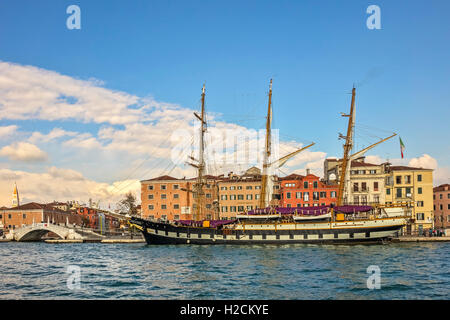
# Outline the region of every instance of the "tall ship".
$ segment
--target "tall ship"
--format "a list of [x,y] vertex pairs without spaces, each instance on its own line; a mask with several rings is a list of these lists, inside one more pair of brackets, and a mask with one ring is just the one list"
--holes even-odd
[[346,136],[340,135],[345,141],[336,204],[316,207],[281,207],[269,206],[273,195],[273,170],[281,166],[291,158],[313,145],[312,143],[289,154],[275,161],[271,161],[272,80],[270,80],[266,126],[265,146],[262,170],[260,195],[258,208],[240,213],[232,220],[213,220],[205,218],[205,193],[203,189],[206,185],[204,150],[204,136],[206,129],[205,98],[205,85],[202,89],[201,100],[201,114],[194,113],[200,124],[198,164],[195,165],[198,174],[192,190],[184,190],[193,193],[194,202],[192,220],[158,221],[131,217],[128,223],[142,232],[148,245],[159,244],[279,244],[302,243],[360,243],[383,242],[392,238],[407,224],[410,218],[410,209],[404,205],[348,205],[346,194],[350,189],[350,163],[375,146],[391,138],[396,134],[381,140],[358,152],[351,154],[353,147],[353,136],[355,113],[355,87],[352,91],[350,114],[341,114],[348,119],[347,132]]

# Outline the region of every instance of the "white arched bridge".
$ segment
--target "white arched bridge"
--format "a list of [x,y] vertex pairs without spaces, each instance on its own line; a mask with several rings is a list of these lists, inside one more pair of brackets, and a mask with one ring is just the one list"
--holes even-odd
[[67,240],[82,240],[85,238],[74,229],[59,225],[48,223],[35,223],[35,224],[24,226],[15,230],[11,230],[8,236],[11,240],[20,241],[39,241],[43,236],[49,232],[52,232],[57,235],[62,239]]

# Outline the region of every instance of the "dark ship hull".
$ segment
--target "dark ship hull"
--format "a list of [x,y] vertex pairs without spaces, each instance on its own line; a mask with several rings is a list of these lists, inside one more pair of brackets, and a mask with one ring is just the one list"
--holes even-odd
[[382,242],[398,235],[399,230],[405,225],[405,219],[400,217],[395,218],[354,221],[330,222],[305,222],[301,223],[265,222],[237,223],[229,227],[223,226],[214,228],[204,227],[182,226],[164,222],[157,222],[134,218],[130,219],[130,224],[142,231],[147,244],[151,245],[172,244],[194,244],[203,245],[226,244],[282,244],[305,243],[367,243]]

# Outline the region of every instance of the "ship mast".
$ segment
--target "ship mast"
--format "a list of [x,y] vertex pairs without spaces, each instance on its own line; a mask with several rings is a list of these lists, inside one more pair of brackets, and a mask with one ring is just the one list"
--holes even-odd
[[270,199],[265,199],[268,198],[267,194],[272,194],[273,190],[268,189],[272,186],[269,186],[270,179],[268,171],[269,167],[270,167],[269,160],[271,153],[271,129],[272,111],[271,107],[272,91],[272,78],[270,81],[269,93],[268,106],[266,126],[266,136],[264,156],[263,163],[263,167],[261,187],[259,206],[259,208],[264,208],[267,206],[266,203],[270,203]]
[[201,105],[201,115],[198,115],[195,111],[194,113],[195,117],[201,122],[199,136],[199,153],[198,160],[192,157],[189,157],[193,160],[198,161],[198,164],[188,162],[188,164],[196,168],[198,173],[197,175],[196,182],[193,186],[193,190],[181,189],[184,191],[193,193],[194,201],[193,220],[195,221],[204,219],[204,207],[205,203],[204,196],[203,187],[205,183],[204,180],[204,171],[205,167],[204,154],[204,134],[206,130],[205,107],[205,84],[202,88]]
[[348,167],[349,167],[348,163],[350,150],[351,150],[353,145],[353,141],[352,136],[353,138],[354,115],[355,93],[355,89],[353,86],[352,93],[352,98],[351,103],[350,114],[344,114],[341,116],[349,118],[348,122],[347,133],[345,137],[341,136],[341,138],[345,138],[344,150],[344,154],[342,163],[341,172],[338,191],[338,195],[337,206],[341,206],[343,203],[344,190],[347,172]]

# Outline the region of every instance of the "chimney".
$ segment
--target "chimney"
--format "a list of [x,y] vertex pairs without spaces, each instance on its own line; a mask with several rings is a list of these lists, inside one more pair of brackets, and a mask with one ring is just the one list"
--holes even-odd
[[310,174],[310,170],[308,167],[306,170],[306,175],[309,175]]

